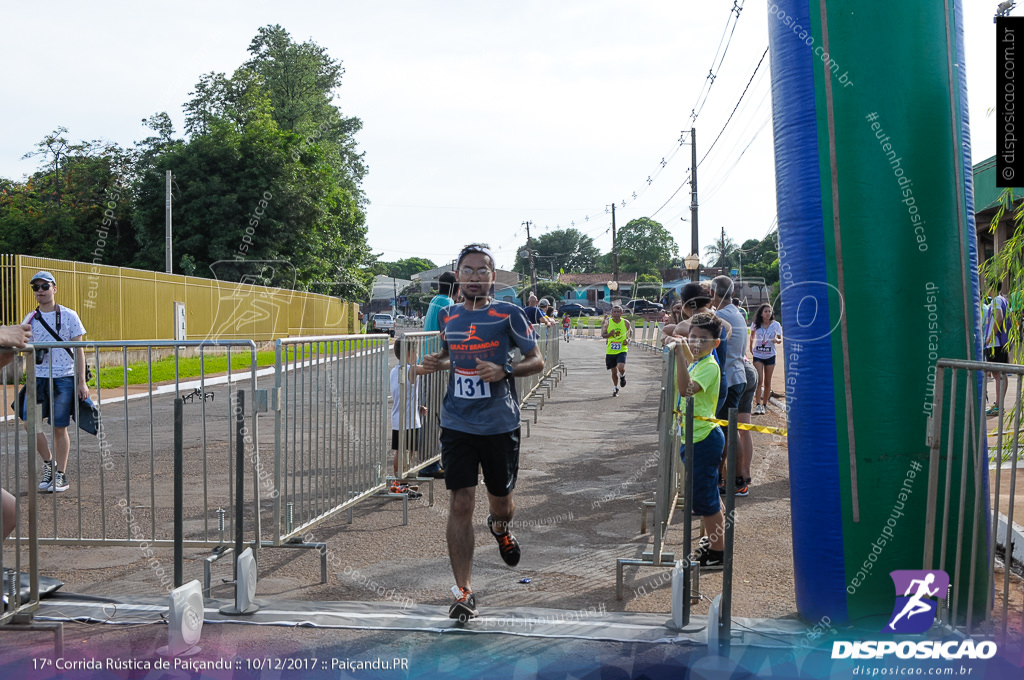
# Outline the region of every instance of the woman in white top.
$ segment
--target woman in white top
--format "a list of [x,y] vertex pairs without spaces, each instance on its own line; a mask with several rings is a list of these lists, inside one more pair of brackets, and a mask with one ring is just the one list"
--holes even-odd
[[776,361],[776,345],[782,343],[782,326],[775,320],[773,310],[770,304],[762,304],[757,310],[750,328],[749,343],[754,365],[758,375],[758,384],[757,391],[754,396],[754,405],[753,415],[762,415],[766,413],[766,405],[772,393],[771,383]]

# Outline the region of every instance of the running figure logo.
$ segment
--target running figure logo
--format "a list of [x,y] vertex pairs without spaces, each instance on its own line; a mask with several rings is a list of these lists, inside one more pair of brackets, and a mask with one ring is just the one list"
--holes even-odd
[[897,595],[895,605],[890,619],[883,632],[910,634],[926,632],[934,622],[937,606],[936,597],[945,599],[949,583],[948,573],[940,570],[898,570],[890,572]]
[[468,333],[464,339],[465,342],[475,340],[479,342],[483,342],[483,339],[479,337],[476,333],[476,324],[471,324]]

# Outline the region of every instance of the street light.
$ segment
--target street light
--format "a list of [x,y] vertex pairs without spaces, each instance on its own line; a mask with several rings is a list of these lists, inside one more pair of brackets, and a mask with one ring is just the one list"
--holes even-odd
[[698,280],[699,260],[699,257],[696,253],[692,253],[685,257],[684,260],[685,267],[690,275],[690,280],[694,282]]

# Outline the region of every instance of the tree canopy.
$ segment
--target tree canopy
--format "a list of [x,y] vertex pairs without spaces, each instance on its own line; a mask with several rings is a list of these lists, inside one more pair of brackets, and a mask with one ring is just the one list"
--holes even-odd
[[[600,253],[593,243],[593,239],[572,228],[550,231],[532,240],[536,270],[539,277],[555,278],[559,272],[572,273],[590,272],[596,265]],[[514,270],[520,274],[529,275],[529,260],[525,257],[517,257]],[[521,253],[529,244],[524,244],[520,249]]]
[[250,58],[230,75],[212,72],[201,76],[186,104],[185,138],[177,138],[168,114],[160,112],[143,121],[154,133],[128,150],[100,141],[71,144],[63,127],[43,139],[32,154],[42,160],[39,170],[24,182],[0,181],[0,250],[91,262],[98,240],[103,240],[101,263],[163,270],[165,257],[165,174],[172,171],[174,271],[234,280],[251,275],[254,265],[266,275],[267,283],[360,299],[373,276],[367,268],[374,260],[366,244],[365,208],[368,202],[361,188],[367,169],[354,137],[363,123],[356,117],[346,117],[333,101],[344,71],[340,63],[314,42],[296,43],[280,25],[261,27],[249,46]]
[[619,271],[658,275],[663,270],[670,268],[674,260],[678,259],[678,246],[668,230],[656,221],[646,217],[631,220],[619,230],[617,235]]

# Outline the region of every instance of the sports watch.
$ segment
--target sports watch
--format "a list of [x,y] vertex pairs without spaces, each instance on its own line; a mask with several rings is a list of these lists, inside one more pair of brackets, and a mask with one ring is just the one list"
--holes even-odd
[[503,367],[503,369],[507,377],[514,377],[514,368],[511,362],[506,362]]

